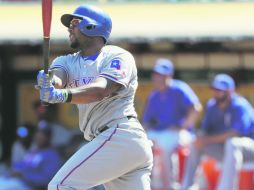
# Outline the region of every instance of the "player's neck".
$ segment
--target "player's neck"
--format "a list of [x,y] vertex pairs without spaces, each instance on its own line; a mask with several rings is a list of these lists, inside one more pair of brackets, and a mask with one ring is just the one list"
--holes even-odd
[[232,98],[228,97],[223,101],[219,102],[219,104],[218,104],[221,110],[225,110],[229,105],[231,101],[231,99]]
[[84,47],[81,47],[80,52],[81,55],[86,56],[90,56],[96,54],[100,52],[104,45],[104,43],[102,43],[99,41],[94,41],[96,42],[92,44],[92,45]]
[[81,49],[80,54],[83,56],[89,56],[94,55],[100,52],[101,50],[101,48],[97,48],[95,49]]

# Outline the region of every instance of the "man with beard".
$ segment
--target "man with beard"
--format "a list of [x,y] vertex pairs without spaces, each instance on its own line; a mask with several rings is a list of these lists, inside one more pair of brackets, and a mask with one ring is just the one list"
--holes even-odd
[[137,115],[134,108],[134,98],[137,85],[137,70],[133,56],[127,51],[119,47],[110,45],[105,45],[109,38],[111,32],[112,24],[111,19],[108,14],[96,7],[84,5],[78,7],[73,14],[64,14],[61,18],[62,24],[68,28],[71,47],[77,49],[77,53],[61,56],[55,59],[51,66],[52,74],[48,75],[40,71],[37,78],[41,101],[51,103],[69,103],[76,104],[79,110],[79,119],[80,129],[83,133],[85,139],[89,142],[83,146],[68,160],[51,181],[48,186],[48,190],[84,190],[102,184],[109,190],[150,190],[150,176],[152,165],[152,157],[151,144],[147,137],[143,128],[137,119]]
[[235,84],[233,79],[228,74],[219,74],[215,76],[211,86],[213,94],[213,98],[208,101],[205,114],[201,126],[201,133],[197,137],[190,148],[190,154],[186,164],[184,177],[182,186],[182,190],[186,190],[192,187],[196,187],[193,184],[195,173],[200,161],[202,155],[208,155],[220,161],[224,161],[222,169],[222,173],[216,189],[219,190],[234,190],[235,186],[234,181],[235,175],[232,169],[234,168],[236,163],[229,162],[233,165],[229,167],[227,162],[229,155],[232,155],[232,143],[237,136],[242,138],[251,134],[252,127],[254,123],[254,115],[253,108],[247,100],[241,96],[235,93]]

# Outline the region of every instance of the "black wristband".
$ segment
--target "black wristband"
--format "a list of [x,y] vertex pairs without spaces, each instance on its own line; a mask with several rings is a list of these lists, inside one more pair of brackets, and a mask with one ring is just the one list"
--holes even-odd
[[68,94],[66,102],[71,102],[72,98],[72,94],[70,90],[67,90],[67,94]]

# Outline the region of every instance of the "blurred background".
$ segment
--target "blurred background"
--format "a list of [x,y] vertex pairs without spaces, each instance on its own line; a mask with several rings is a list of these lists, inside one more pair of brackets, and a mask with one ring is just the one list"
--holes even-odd
[[[60,16],[65,13],[71,13],[80,4],[87,3],[99,6],[111,15],[113,22],[113,29],[110,44],[118,45],[130,51],[135,57],[139,75],[139,87],[137,92],[135,105],[139,116],[141,119],[147,96],[152,88],[150,76],[156,58],[163,57],[171,59],[175,66],[175,78],[181,79],[189,83],[204,105],[209,97],[209,79],[219,72],[224,72],[233,76],[237,84],[237,90],[253,104],[254,104],[254,16],[254,1],[248,0],[244,1],[230,0],[99,0],[82,1],[55,0],[53,4],[53,12],[51,30],[51,51],[50,56],[51,60],[60,55],[73,52],[68,45],[68,35],[67,30],[60,22]],[[0,36],[0,156],[2,161],[8,162],[11,157],[11,148],[16,138],[16,130],[21,124],[28,123],[36,126],[40,118],[37,112],[43,112],[43,108],[37,106],[39,95],[34,88],[37,72],[43,67],[42,60],[42,32],[41,1],[31,0],[0,0],[0,21],[1,27]],[[73,134],[78,134],[78,117],[76,107],[66,104],[58,107],[54,113],[54,119],[59,125],[63,125]],[[62,138],[60,134],[57,138]]]

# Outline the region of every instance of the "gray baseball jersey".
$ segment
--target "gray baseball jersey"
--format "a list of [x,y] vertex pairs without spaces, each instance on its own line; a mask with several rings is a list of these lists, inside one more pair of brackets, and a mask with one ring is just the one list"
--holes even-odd
[[79,121],[80,129],[84,134],[85,140],[91,140],[99,134],[100,129],[114,121],[128,116],[137,116],[134,107],[134,97],[137,86],[137,71],[134,58],[129,52],[119,47],[108,45],[103,48],[99,54],[86,57],[81,55],[80,52],[58,57],[52,62],[51,68],[61,68],[66,72],[67,78],[67,88],[73,88],[89,84],[99,77],[104,77],[123,85],[123,86],[118,92],[107,97],[100,101],[87,104],[81,104],[77,105],[79,110]]

